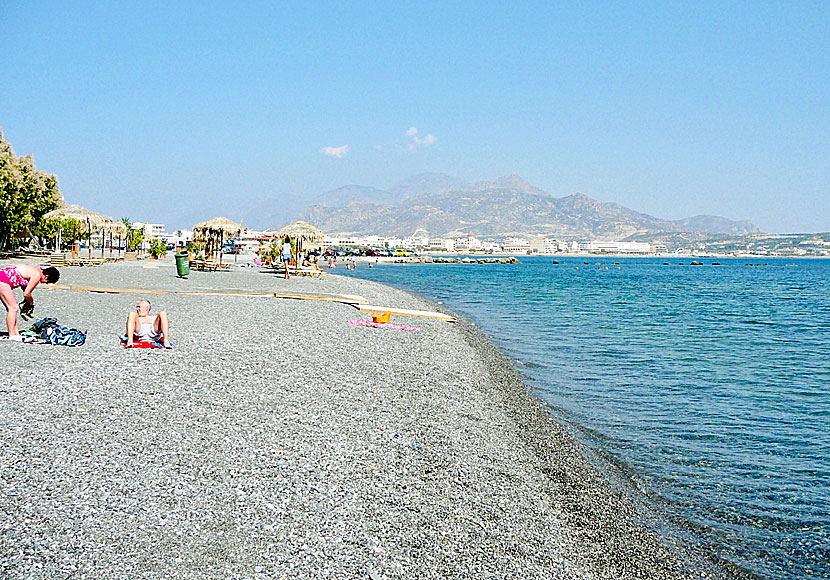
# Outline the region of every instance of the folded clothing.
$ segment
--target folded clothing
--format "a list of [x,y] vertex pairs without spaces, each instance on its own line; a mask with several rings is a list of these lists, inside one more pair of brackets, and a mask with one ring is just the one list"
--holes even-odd
[[79,346],[84,344],[87,336],[87,331],[82,331],[78,329],[58,325],[56,318],[44,318],[35,322],[28,331],[24,331],[23,334],[36,337],[36,341],[48,343],[55,345],[72,346]]

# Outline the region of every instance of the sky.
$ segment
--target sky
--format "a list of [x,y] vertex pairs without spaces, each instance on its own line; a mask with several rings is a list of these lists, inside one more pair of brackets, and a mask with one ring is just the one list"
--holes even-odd
[[669,220],[706,213],[750,221],[766,232],[830,232],[830,2],[533,2],[499,3],[463,2],[85,2],[1,0],[0,5],[0,128],[18,155],[32,154],[38,169],[57,174],[65,200],[108,215],[183,227],[220,214],[237,220],[286,195],[310,198],[348,183],[384,188],[420,172],[441,172],[474,182],[516,173],[557,198],[577,192]]

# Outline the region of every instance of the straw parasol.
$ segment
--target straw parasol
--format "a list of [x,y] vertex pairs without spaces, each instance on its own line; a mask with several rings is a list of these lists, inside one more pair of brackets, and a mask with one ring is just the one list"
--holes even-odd
[[74,238],[79,234],[87,234],[90,239],[92,231],[102,231],[102,237],[109,231],[111,238],[113,233],[121,235],[126,233],[126,227],[123,223],[112,218],[89,210],[79,205],[71,204],[46,213],[43,218],[47,220],[57,220],[61,222],[71,219],[78,221],[78,227],[73,233]]
[[321,242],[325,235],[323,231],[308,223],[303,221],[297,221],[280,229],[277,233],[278,236],[283,237],[287,235],[291,238],[299,240],[308,241],[315,243]]
[[225,217],[216,217],[214,219],[196,224],[193,229],[194,234],[193,237],[195,241],[206,243],[205,254],[207,256],[219,250],[221,260],[221,251],[225,238],[230,236],[237,235],[241,230],[241,225],[236,223]]
[[288,236],[296,241],[295,247],[297,254],[297,258],[295,264],[298,269],[300,265],[300,259],[299,255],[303,248],[304,242],[310,242],[312,246],[318,246],[323,240],[325,235],[323,231],[308,223],[303,221],[297,221],[284,227],[276,233],[281,238]]
[[98,229],[109,222],[114,222],[113,218],[96,213],[81,206],[72,204],[46,213],[43,217],[48,220],[53,219],[60,221],[71,219],[77,220],[80,224],[80,233],[89,233],[90,229]]

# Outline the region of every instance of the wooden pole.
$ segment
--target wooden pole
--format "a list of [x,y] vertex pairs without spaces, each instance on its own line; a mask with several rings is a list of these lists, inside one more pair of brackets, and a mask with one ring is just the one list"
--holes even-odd
[[238,230],[236,238],[237,242],[234,243],[234,263],[237,263],[238,256],[237,243],[239,239],[241,235],[241,230]]

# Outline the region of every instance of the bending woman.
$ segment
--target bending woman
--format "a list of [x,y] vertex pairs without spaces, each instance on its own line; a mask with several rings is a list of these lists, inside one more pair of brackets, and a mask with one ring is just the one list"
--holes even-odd
[[9,266],[0,270],[0,298],[7,310],[6,321],[10,340],[21,340],[18,329],[18,306],[13,292],[13,288],[23,288],[23,297],[29,308],[33,308],[34,304],[31,294],[33,289],[42,281],[46,283],[56,283],[61,275],[55,267],[49,267],[44,269],[28,264],[21,264],[14,266]]

